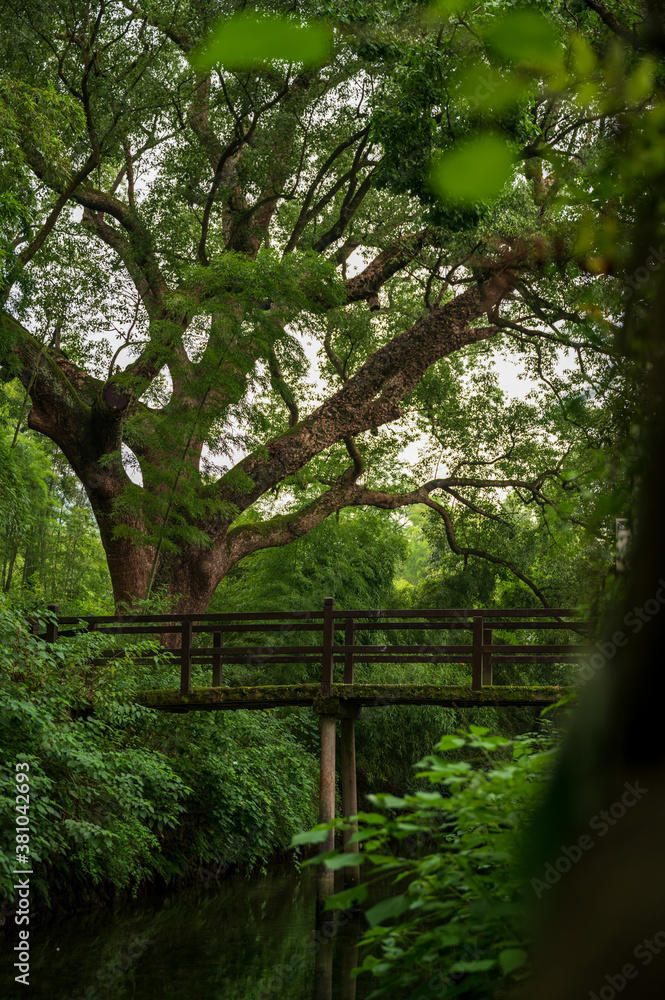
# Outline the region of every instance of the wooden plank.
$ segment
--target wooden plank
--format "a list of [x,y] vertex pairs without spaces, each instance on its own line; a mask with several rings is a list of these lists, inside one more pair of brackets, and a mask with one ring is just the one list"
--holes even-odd
[[366,618],[391,618],[404,619],[416,617],[429,618],[436,618],[449,617],[454,619],[463,617],[472,618],[476,616],[489,617],[513,617],[524,618],[532,615],[537,618],[548,617],[579,617],[579,612],[575,609],[523,609],[442,609],[406,610],[400,609],[378,610],[358,610],[336,611],[335,616],[340,619],[353,616],[357,619]]
[[223,631],[216,631],[213,636],[213,640],[214,650],[212,660],[212,682],[213,686],[220,687],[222,684],[222,661]]
[[181,695],[186,695],[190,692],[191,688],[192,660],[191,655],[192,633],[192,624],[191,620],[185,620],[182,624],[182,638],[180,654],[181,666],[181,676],[180,691]]
[[[357,815],[358,810],[357,801],[357,775],[355,745],[355,722],[353,718],[341,718],[340,723],[340,775],[342,814],[347,821],[352,817]],[[349,843],[353,833],[357,831],[357,821],[353,820],[344,831],[343,836],[344,849],[346,853],[358,852],[359,848],[358,843]],[[358,866],[350,866],[344,869],[344,883],[347,888],[358,883],[360,874]]]
[[482,689],[483,682],[482,669],[482,662],[483,624],[483,618],[478,616],[473,619],[473,640],[472,663],[472,687],[474,691],[478,691]]
[[[492,685],[493,673],[492,640],[493,636],[493,628],[483,628],[482,640],[484,651],[482,655],[482,682],[483,686]],[[489,651],[485,648],[489,646]]]
[[324,601],[323,637],[322,660],[321,692],[324,696],[329,693],[333,679],[333,670],[334,666],[332,653],[334,638],[334,598],[328,596]]
[[[495,653],[505,653],[510,654],[538,652],[543,653],[556,653],[583,652],[580,644],[562,644],[520,645],[517,644],[513,645],[508,644],[504,645],[496,644],[490,648]],[[489,651],[489,647],[482,646],[482,652]]]
[[492,620],[492,626],[495,631],[500,629],[517,631],[518,629],[529,630],[564,630],[587,629],[591,628],[594,623],[587,621],[561,622],[562,621],[548,622],[540,620],[536,621],[498,621]]
[[473,644],[445,644],[437,645],[431,644],[421,645],[411,644],[407,645],[395,644],[358,645],[351,647],[344,645],[333,646],[333,654],[345,654],[350,651],[354,651],[358,655],[369,653],[386,652],[394,655],[400,653],[410,654],[423,653],[441,654],[448,653],[466,653],[471,655],[473,650]]
[[[411,621],[399,622],[375,622],[359,623],[355,626],[361,631],[365,632],[399,630],[420,631],[457,631],[461,630],[472,631],[473,625],[472,621],[459,622],[455,621],[443,622],[436,621],[428,622],[415,622]],[[582,621],[572,622],[516,621],[493,621],[492,626],[494,630],[502,629],[508,631],[535,629],[536,630],[574,630],[580,628],[590,627],[591,623]],[[320,626],[306,626],[311,628],[320,630]]]
[[124,635],[129,636],[147,634],[158,634],[167,633],[171,634],[180,633],[182,628],[181,624],[173,625],[157,625],[122,627],[123,626],[106,626],[95,623],[96,630],[99,634],[114,635]]
[[59,622],[57,617],[59,606],[55,604],[48,604],[48,611],[55,616],[54,620],[47,620],[46,624],[45,641],[52,644],[58,640],[59,628]]
[[535,656],[522,655],[513,657],[507,656],[493,656],[494,663],[518,664],[541,663],[555,663],[564,662],[573,663],[580,659],[584,659],[589,654],[585,651],[581,651],[576,653],[570,653],[562,655],[546,654],[542,654]]
[[[278,612],[208,613],[175,615],[153,614],[136,615],[64,616],[58,620],[61,625],[73,625],[95,621],[99,624],[163,623],[190,621],[194,623],[216,623],[225,624],[234,622],[322,620],[323,611],[285,611]],[[427,609],[351,610],[335,612],[335,618],[343,620],[349,617],[360,619],[371,619],[394,618],[404,620],[417,618],[434,619],[448,618],[454,620],[462,618],[470,619],[479,615],[485,618],[494,617],[514,618],[525,620],[532,617],[538,619],[549,617],[557,618],[568,617],[579,619],[579,612],[575,609],[523,609]],[[532,623],[527,622],[526,628]]]
[[[353,618],[346,619],[345,636],[344,673],[344,682],[347,684],[352,684],[354,680],[354,664],[355,642],[355,622]],[[354,770],[355,768],[355,750],[354,752]]]
[[494,686],[475,691],[468,685],[380,685],[360,684],[348,685],[332,683],[330,696],[321,698],[319,684],[228,688],[194,688],[184,697],[176,689],[141,692],[136,699],[137,703],[168,712],[203,710],[229,710],[244,709],[255,710],[283,705],[313,707],[322,714],[330,714],[330,710],[347,705],[355,707],[378,707],[388,705],[430,704],[452,707],[464,707],[486,705],[499,707],[538,706],[556,703],[566,692],[566,688],[555,686],[509,687]]
[[306,619],[322,619],[324,614],[320,611],[299,611],[293,612],[285,611],[283,612],[260,612],[187,614],[169,615],[159,614],[103,616],[68,616],[61,619],[63,624],[75,624],[82,621],[86,622],[92,618],[100,623],[169,622],[180,622],[189,621],[193,623],[198,622],[225,623],[233,621],[240,621],[244,622],[258,620],[274,621],[281,619],[289,620]]

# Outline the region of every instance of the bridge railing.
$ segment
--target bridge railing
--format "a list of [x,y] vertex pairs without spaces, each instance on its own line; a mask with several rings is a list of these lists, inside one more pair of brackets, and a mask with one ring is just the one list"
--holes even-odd
[[[191,692],[193,664],[212,667],[212,687],[223,686],[223,664],[266,665],[292,663],[321,664],[321,695],[331,694],[335,665],[344,663],[343,683],[353,684],[356,657],[367,663],[446,663],[471,664],[471,689],[478,690],[493,683],[493,667],[504,664],[571,663],[585,655],[584,642],[592,623],[580,620],[574,609],[438,609],[336,610],[333,597],[324,599],[323,611],[262,612],[172,615],[58,616],[58,606],[50,604],[51,617],[42,638],[49,643],[78,633],[83,629],[112,637],[169,636],[167,651],[180,664],[180,694]],[[357,643],[356,633],[401,631],[470,632],[470,642],[446,643]],[[311,645],[229,645],[228,638],[255,633],[319,633],[322,642]],[[578,637],[576,643],[496,643],[495,632],[534,631],[567,631]],[[210,645],[195,645],[195,638],[203,634],[211,637]]]

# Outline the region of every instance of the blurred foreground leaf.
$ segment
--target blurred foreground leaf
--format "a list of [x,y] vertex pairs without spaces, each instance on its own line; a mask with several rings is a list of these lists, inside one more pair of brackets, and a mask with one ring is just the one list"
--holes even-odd
[[332,33],[326,25],[314,23],[304,24],[278,17],[245,15],[241,14],[220,22],[208,37],[207,42],[192,54],[191,60],[196,69],[206,70],[219,63],[231,70],[242,70],[258,67],[267,62],[278,60],[290,63],[299,63],[305,67],[322,66],[330,57],[332,46]]
[[493,198],[499,193],[511,174],[514,157],[506,142],[499,138],[489,135],[485,135],[435,159],[432,165],[430,176],[430,182],[435,192],[443,199],[471,203]]

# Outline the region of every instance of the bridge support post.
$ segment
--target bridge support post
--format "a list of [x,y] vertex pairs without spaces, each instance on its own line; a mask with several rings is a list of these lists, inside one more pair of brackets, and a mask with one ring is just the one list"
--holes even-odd
[[[335,781],[336,777],[335,754],[336,715],[326,713],[321,715],[320,779],[319,792],[319,823],[328,823],[335,818]],[[332,692],[333,674],[334,614],[334,598],[327,596],[324,600],[323,615],[321,697],[330,697]],[[327,896],[331,895],[334,890],[334,873],[322,864],[318,866],[317,908],[320,912]],[[326,839],[321,845],[321,853],[325,853],[334,849],[334,831],[330,830]]]
[[[341,777],[342,809],[345,820],[357,815],[356,759],[355,748],[355,719],[343,717],[341,721]],[[351,836],[357,831],[357,821],[354,820],[350,829],[345,829],[343,834],[344,842],[344,851],[349,852],[358,852],[358,843],[350,843]],[[344,868],[344,882],[347,887],[357,884],[359,880],[359,867],[354,865]]]
[[[319,792],[319,823],[327,823],[335,818],[335,745],[336,715],[321,715],[320,781]],[[318,869],[318,883],[317,887],[318,909],[321,909],[325,900],[334,890],[334,871],[328,869],[324,864],[319,864]],[[330,830],[326,839],[321,845],[321,853],[332,851],[334,847],[334,830]]]
[[[357,775],[355,745],[355,718],[351,716],[341,718],[341,759],[340,763],[341,775],[342,810],[345,820],[357,815]],[[351,686],[354,682],[354,655],[351,648],[355,643],[355,622],[353,618],[349,618],[346,623],[345,636],[346,651],[345,656],[344,683]],[[358,843],[350,843],[352,835],[357,831],[357,821],[353,821],[350,829],[345,829],[343,835],[345,852],[358,852]],[[344,869],[344,881],[347,888],[359,882],[359,866],[350,866]]]

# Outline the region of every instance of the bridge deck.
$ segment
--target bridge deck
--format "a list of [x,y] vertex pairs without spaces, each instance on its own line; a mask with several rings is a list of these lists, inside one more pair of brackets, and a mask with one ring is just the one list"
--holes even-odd
[[318,714],[353,715],[362,707],[375,707],[389,705],[425,704],[458,707],[484,706],[497,707],[542,706],[556,703],[568,690],[558,686],[493,686],[475,690],[468,686],[456,686],[397,684],[337,684],[333,683],[330,696],[322,696],[320,684],[306,684],[277,686],[192,688],[187,695],[175,689],[144,690],[135,697],[138,704],[168,712],[182,712],[208,710],[262,709],[283,706],[312,707]]

